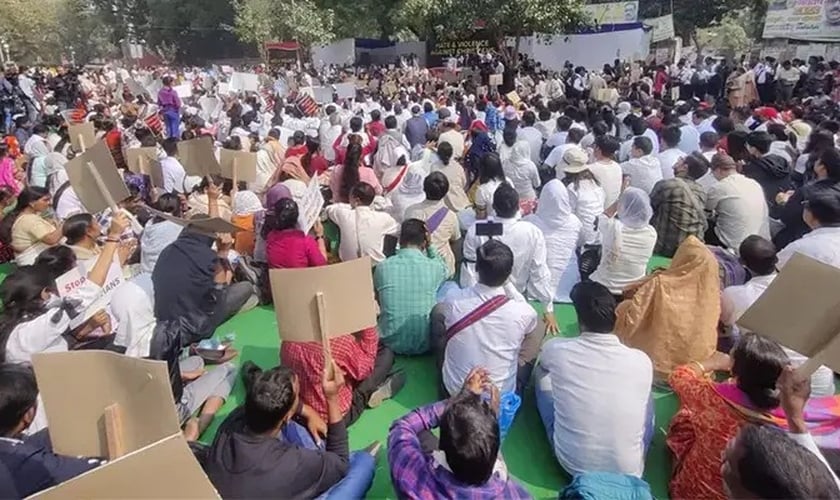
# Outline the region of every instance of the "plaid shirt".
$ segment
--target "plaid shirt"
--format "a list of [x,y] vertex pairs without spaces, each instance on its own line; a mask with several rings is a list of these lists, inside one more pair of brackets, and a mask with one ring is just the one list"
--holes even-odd
[[430,249],[426,254],[415,248],[404,248],[375,267],[374,281],[381,308],[379,320],[379,329],[382,341],[398,354],[413,355],[423,354],[429,350],[429,313],[437,302],[436,293],[449,274],[447,266],[434,249]]
[[[330,339],[330,348],[333,359],[344,374],[346,385],[339,390],[338,398],[342,414],[346,414],[351,406],[353,390],[360,383],[371,375],[378,348],[378,337],[376,328],[372,327],[356,333]],[[285,341],[281,343],[280,356],[282,365],[292,369],[298,375],[301,400],[317,411],[322,418],[327,419],[327,406],[322,386],[322,375],[324,367],[324,358],[321,342],[297,342]]]
[[432,456],[423,452],[418,436],[421,431],[437,428],[448,403],[443,401],[413,411],[404,417],[395,421],[391,427],[388,439],[388,457],[391,468],[392,482],[399,498],[431,500],[439,498],[454,498],[471,500],[490,499],[526,499],[531,497],[521,486],[511,479],[503,480],[497,472],[482,486],[467,485],[459,482],[451,472],[436,462]]
[[654,254],[668,257],[672,257],[681,243],[690,235],[694,235],[702,241],[708,225],[704,208],[706,199],[706,194],[702,186],[689,178],[674,178],[660,181],[654,187],[649,197],[654,214],[651,223],[657,232],[658,238],[654,250]]

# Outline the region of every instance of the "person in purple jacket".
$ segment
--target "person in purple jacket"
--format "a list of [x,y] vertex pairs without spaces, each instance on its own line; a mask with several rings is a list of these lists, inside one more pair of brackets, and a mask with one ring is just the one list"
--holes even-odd
[[160,90],[158,96],[158,104],[165,123],[167,137],[172,138],[180,138],[180,111],[182,104],[181,100],[177,93],[172,87],[173,79],[171,76],[167,76],[162,79],[163,86]]

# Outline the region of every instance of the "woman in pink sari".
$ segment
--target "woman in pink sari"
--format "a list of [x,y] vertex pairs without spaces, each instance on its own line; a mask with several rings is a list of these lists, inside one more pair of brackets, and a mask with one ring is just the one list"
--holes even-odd
[[16,178],[16,174],[17,168],[15,163],[12,158],[8,155],[8,149],[5,144],[0,144],[0,187],[6,187],[16,196],[21,192],[22,187]]

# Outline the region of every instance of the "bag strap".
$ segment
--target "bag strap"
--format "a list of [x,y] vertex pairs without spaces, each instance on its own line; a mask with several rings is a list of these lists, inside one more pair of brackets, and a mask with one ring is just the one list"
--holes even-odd
[[460,332],[488,316],[511,300],[506,295],[497,295],[484,302],[450,327],[446,332],[447,342]]
[[401,170],[394,180],[389,184],[385,190],[386,194],[390,193],[398,187],[405,175],[409,167],[406,165]]
[[52,205],[53,211],[57,211],[57,209],[60,199],[63,194],[70,186],[70,182],[68,181],[60,186],[56,191],[55,195],[53,197]]
[[448,212],[448,208],[444,206],[439,209],[429,217],[426,221],[427,229],[430,235],[438,229],[440,225],[443,221]]

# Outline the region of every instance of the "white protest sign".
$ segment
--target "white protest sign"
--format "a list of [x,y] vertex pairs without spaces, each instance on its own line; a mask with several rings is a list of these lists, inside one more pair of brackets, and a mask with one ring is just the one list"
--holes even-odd
[[179,97],[179,98],[184,99],[192,97],[192,85],[188,83],[173,87],[173,89]]
[[220,95],[227,95],[231,93],[230,85],[231,84],[222,82],[218,84],[217,93]]
[[[75,318],[71,319],[70,328],[78,328],[100,310],[107,309],[110,304],[111,299],[115,290],[126,281],[125,280],[122,269],[117,257],[115,257],[110,268],[105,282],[89,307]],[[81,284],[73,290],[78,293]],[[56,281],[58,286],[58,279]]]
[[328,86],[324,87],[312,87],[313,92],[316,102],[320,104],[331,103],[333,99],[333,92],[332,87]]
[[230,84],[230,89],[236,91],[242,91],[257,92],[259,89],[259,75],[252,73],[248,73],[234,72],[231,77]]
[[340,83],[335,85],[336,92],[339,98],[345,99],[350,98],[354,98],[356,95],[356,88],[354,83],[350,82],[351,83]]
[[319,179],[317,173],[311,180],[302,198],[299,203],[300,212],[299,219],[299,224],[301,229],[304,233],[308,233],[317,220],[324,205],[325,201],[321,192]]
[[66,273],[56,278],[56,288],[60,298],[64,298],[69,297],[86,283],[87,279],[80,267],[75,267]]

